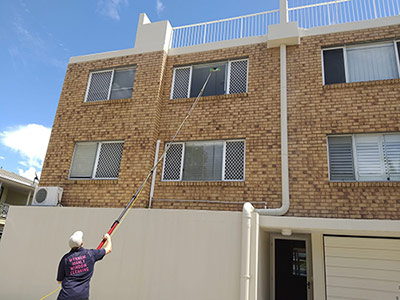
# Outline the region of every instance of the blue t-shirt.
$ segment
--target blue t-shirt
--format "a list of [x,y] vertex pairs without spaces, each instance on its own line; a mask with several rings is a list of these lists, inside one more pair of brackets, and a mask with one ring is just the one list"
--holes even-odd
[[57,277],[57,281],[62,281],[62,288],[58,296],[57,300],[63,300],[72,299],[77,300],[90,298],[89,297],[90,280],[93,274],[95,262],[102,259],[105,254],[105,249],[84,249],[82,247],[76,250],[72,250],[63,256],[59,264]]

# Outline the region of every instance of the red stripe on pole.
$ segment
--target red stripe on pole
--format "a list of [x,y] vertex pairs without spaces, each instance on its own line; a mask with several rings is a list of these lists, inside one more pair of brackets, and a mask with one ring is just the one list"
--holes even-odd
[[[108,232],[109,235],[113,234],[112,233],[118,225],[120,223],[117,221],[115,221],[112,226]],[[105,239],[103,239],[98,246],[97,249],[101,249],[103,246],[105,242]]]

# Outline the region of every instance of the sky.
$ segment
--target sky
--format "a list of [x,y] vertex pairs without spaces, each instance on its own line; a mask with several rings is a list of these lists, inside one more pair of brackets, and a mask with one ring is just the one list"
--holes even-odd
[[172,26],[178,26],[250,14],[278,8],[280,0],[256,1],[234,0],[227,1],[197,0],[68,0],[34,0],[0,0],[0,167],[33,180],[35,173],[40,175],[68,63],[70,57],[122,49],[133,48],[139,14],[145,12],[152,22],[169,20]]

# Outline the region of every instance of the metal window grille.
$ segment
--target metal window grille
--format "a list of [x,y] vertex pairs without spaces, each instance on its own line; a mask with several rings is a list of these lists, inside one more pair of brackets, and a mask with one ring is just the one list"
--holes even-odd
[[244,60],[230,61],[229,64],[230,64],[229,85],[229,92],[230,94],[235,93],[243,93],[247,92],[247,82],[248,64],[248,60],[246,59]]
[[98,156],[96,171],[95,178],[118,178],[123,148],[123,142],[119,142],[117,143],[102,143],[100,149]]
[[188,98],[190,86],[191,71],[191,67],[189,66],[190,67],[179,68],[175,68],[174,71],[173,80],[172,87],[173,85],[171,96],[170,98],[173,99]]
[[227,141],[225,145],[225,153],[224,176],[224,180],[229,181],[244,181],[245,159],[245,141]]
[[181,180],[183,159],[184,145],[183,143],[173,143],[175,144],[171,144],[164,158],[163,180],[168,181],[177,181]]
[[109,92],[113,74],[112,70],[108,71],[91,73],[89,85],[85,102],[107,100],[109,97]]

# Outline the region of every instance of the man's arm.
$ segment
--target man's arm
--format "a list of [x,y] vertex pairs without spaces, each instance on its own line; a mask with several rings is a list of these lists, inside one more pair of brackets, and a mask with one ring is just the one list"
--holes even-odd
[[62,258],[61,261],[59,263],[57,275],[57,279],[56,277],[57,282],[61,284],[63,279],[64,279],[64,263]]
[[109,254],[112,250],[112,244],[110,235],[106,233],[105,235],[104,233],[103,239],[106,240],[105,243],[104,248],[106,252],[105,251],[105,255]]

